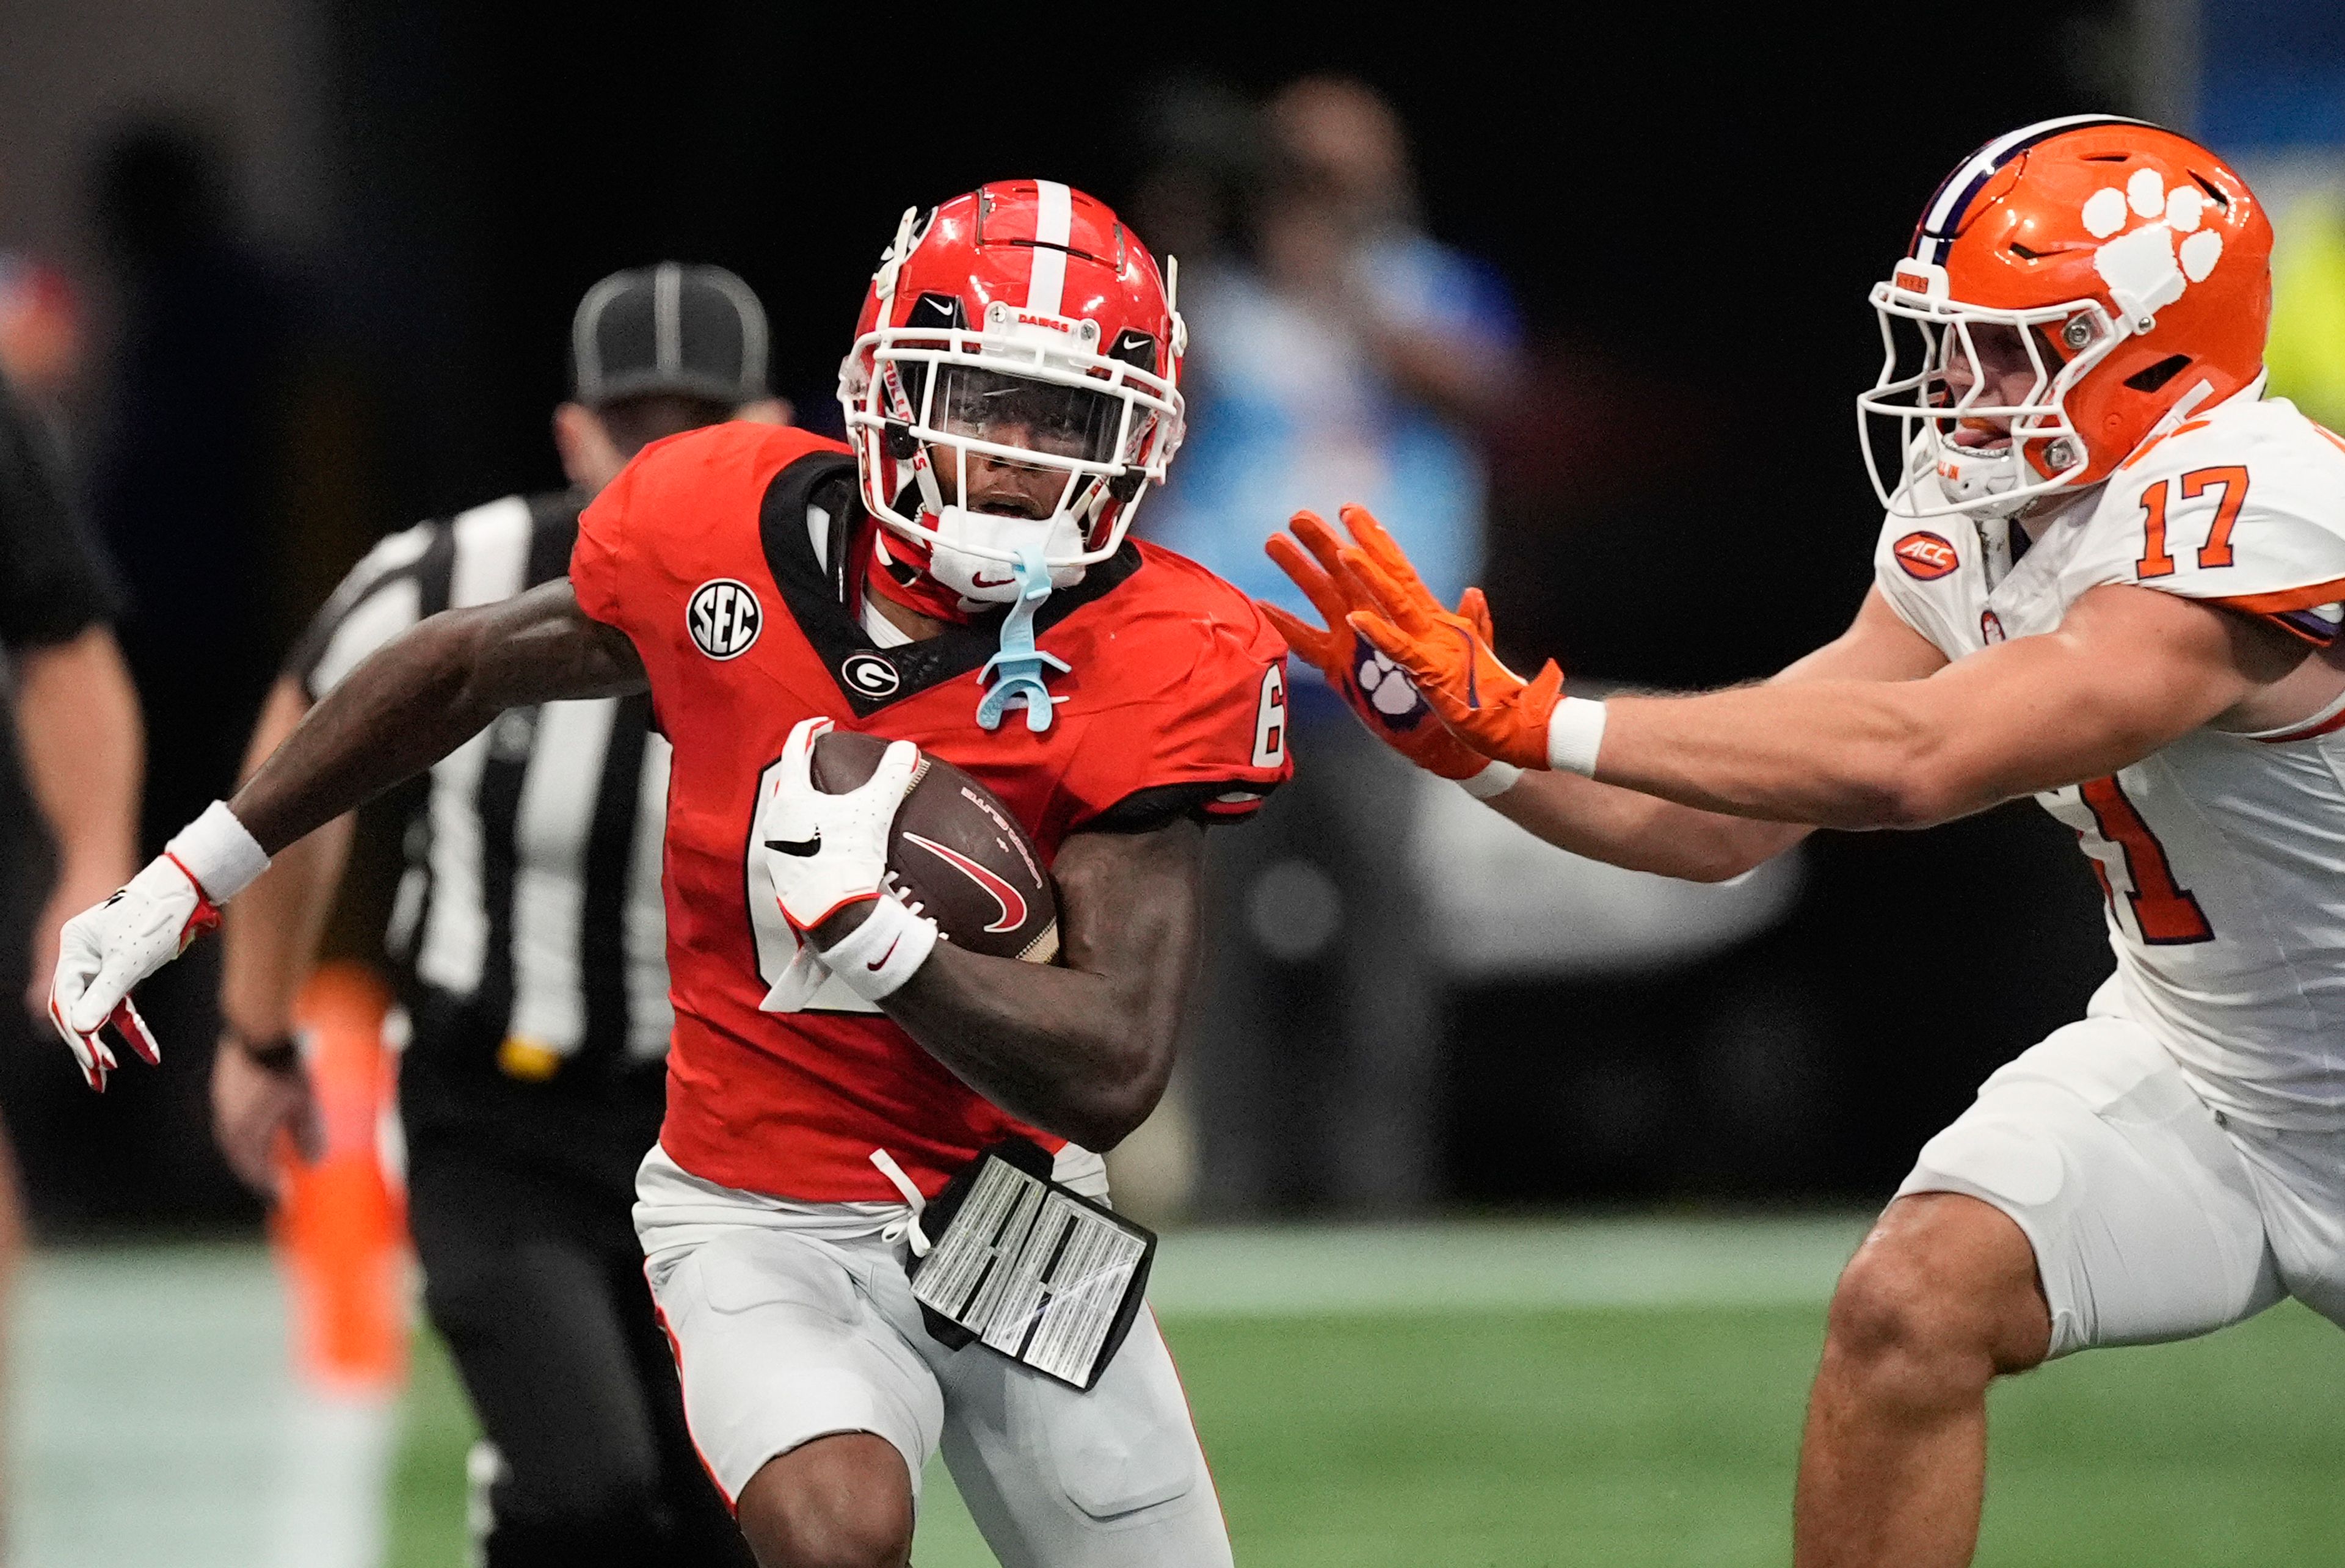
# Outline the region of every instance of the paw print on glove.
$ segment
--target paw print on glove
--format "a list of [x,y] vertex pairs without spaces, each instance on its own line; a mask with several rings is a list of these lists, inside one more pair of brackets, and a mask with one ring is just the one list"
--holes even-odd
[[1376,716],[1391,728],[1399,732],[1412,728],[1430,712],[1411,677],[1385,654],[1363,639],[1356,639],[1355,652],[1355,680]]
[[[2147,331],[2154,323],[2157,311],[2180,298],[2189,284],[2205,280],[2219,260],[2223,248],[2222,235],[2201,226],[2208,198],[2196,184],[2186,180],[2168,190],[2157,170],[2137,169],[2122,189],[2111,186],[2096,191],[2084,203],[2081,217],[2088,234],[2103,242],[2095,254],[2094,266],[2134,331]],[[2127,232],[2136,218],[2150,220]]]

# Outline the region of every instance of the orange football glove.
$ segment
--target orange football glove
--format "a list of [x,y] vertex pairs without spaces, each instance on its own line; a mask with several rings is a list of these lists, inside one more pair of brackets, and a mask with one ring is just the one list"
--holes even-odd
[[1339,562],[1376,601],[1374,607],[1355,609],[1346,617],[1351,627],[1406,673],[1449,730],[1479,754],[1528,769],[1548,769],[1548,720],[1562,694],[1564,675],[1552,659],[1528,683],[1499,660],[1492,649],[1489,616],[1480,589],[1468,589],[1455,613],[1441,607],[1396,542],[1365,510],[1349,506],[1341,512],[1357,547],[1340,551]]
[[[1374,734],[1417,765],[1446,779],[1463,780],[1485,771],[1488,761],[1447,732],[1403,671],[1355,632],[1345,618],[1354,612],[1376,609],[1376,603],[1340,564],[1341,539],[1321,518],[1306,510],[1290,520],[1294,537],[1276,533],[1265,543],[1268,554],[1306,595],[1326,622],[1325,630],[1313,626],[1277,606],[1264,602],[1259,606],[1297,654],[1319,670]],[[1478,608],[1479,591],[1469,591],[1468,599]]]

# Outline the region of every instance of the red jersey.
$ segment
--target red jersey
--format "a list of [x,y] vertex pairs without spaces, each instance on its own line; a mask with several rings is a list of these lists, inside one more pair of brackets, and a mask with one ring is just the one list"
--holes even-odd
[[675,1015],[662,1145],[686,1171],[732,1188],[807,1200],[894,1200],[898,1194],[868,1158],[885,1148],[927,1193],[990,1141],[1021,1134],[1055,1151],[1066,1141],[1025,1126],[971,1089],[877,1009],[833,982],[801,1013],[764,1013],[759,1005],[795,954],[796,940],[752,865],[752,812],[791,727],[807,716],[828,715],[839,728],[910,741],[981,780],[1029,832],[1047,862],[1073,832],[1145,826],[1184,813],[1243,817],[1287,775],[1283,642],[1244,595],[1187,559],[1134,541],[1042,605],[1037,644],[1073,667],[1050,679],[1055,722],[1036,733],[1016,710],[990,733],[976,724],[980,666],[998,649],[998,613],[923,642],[881,650],[863,632],[852,546],[864,521],[848,448],[797,430],[737,422],[686,433],[648,446],[583,514],[570,573],[582,609],[628,635],[648,673],[656,723],[674,746],[664,855],[670,983]]

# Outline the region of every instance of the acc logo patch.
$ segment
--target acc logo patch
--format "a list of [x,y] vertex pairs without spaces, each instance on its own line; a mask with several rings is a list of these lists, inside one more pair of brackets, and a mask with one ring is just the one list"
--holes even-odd
[[762,628],[763,611],[753,590],[736,580],[718,579],[701,584],[687,602],[687,629],[695,646],[707,657],[721,662],[736,658],[753,646]]
[[1959,563],[1956,551],[1952,543],[1938,534],[1927,531],[1914,531],[1895,541],[1892,551],[1903,570],[1910,576],[1924,582],[1939,579],[1954,571]]
[[867,697],[884,697],[894,693],[900,687],[901,677],[895,666],[884,657],[875,652],[858,652],[846,658],[840,667],[840,677],[852,691]]

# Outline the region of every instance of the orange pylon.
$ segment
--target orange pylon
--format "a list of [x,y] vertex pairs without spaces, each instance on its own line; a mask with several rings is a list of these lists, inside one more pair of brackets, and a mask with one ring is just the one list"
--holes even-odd
[[405,1381],[410,1327],[410,1256],[403,1190],[384,1148],[395,1106],[396,1056],[384,1046],[384,1022],[392,1000],[385,985],[362,964],[334,962],[320,966],[305,986],[294,1009],[322,1128],[322,1149],[317,1161],[300,1161],[289,1137],[278,1151],[284,1179],[270,1229],[290,1300],[296,1363],[307,1383],[342,1392],[395,1392]]

